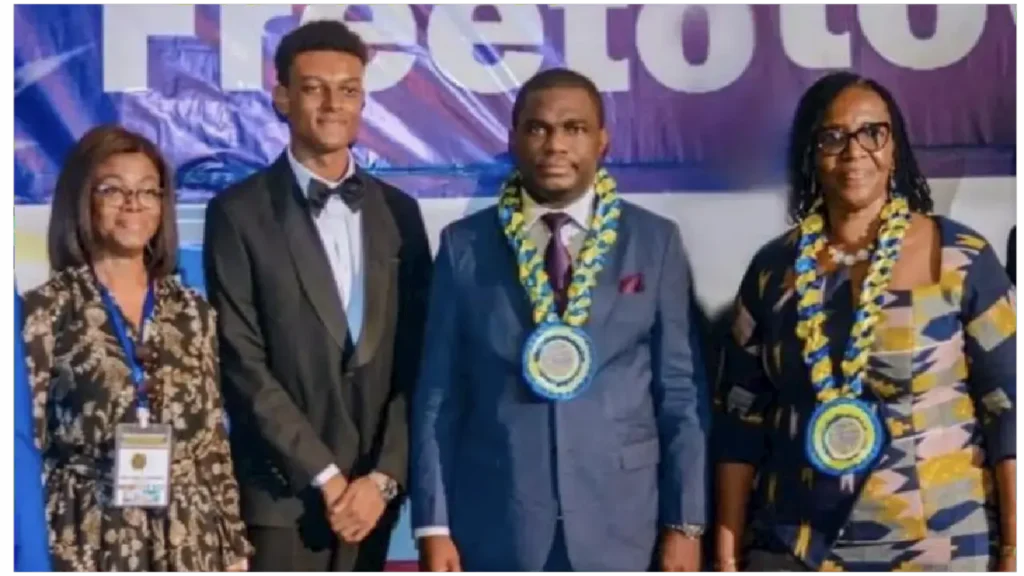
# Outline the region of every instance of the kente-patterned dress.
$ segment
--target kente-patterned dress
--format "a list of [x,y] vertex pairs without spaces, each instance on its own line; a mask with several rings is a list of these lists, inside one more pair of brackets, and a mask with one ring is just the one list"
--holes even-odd
[[[153,375],[162,393],[154,405],[153,422],[171,424],[174,436],[169,507],[162,510],[111,507],[115,428],[118,423],[135,423],[135,390],[126,358],[103,304],[95,277],[87,266],[65,270],[25,296],[25,341],[33,392],[36,441],[43,456],[51,550],[56,571],[219,571],[252,554],[239,513],[239,495],[226,435],[219,385],[214,311],[201,297],[170,276],[154,281],[155,313],[144,335],[146,348],[155,356]],[[128,323],[130,337],[137,338],[133,327]]]
[[[811,570],[987,570],[994,566],[999,527],[997,493],[992,470],[996,461],[1015,457],[1016,326],[1015,291],[993,250],[979,234],[951,220],[935,216],[941,239],[941,278],[935,285],[887,291],[862,398],[878,405],[888,438],[872,471],[835,478],[817,472],[809,465],[804,449],[806,423],[816,401],[795,329],[797,320],[793,276],[798,228],[768,244],[756,255],[742,283],[733,330],[716,396],[715,444],[720,461],[751,463],[758,472],[748,531],[754,548],[793,555]],[[834,367],[838,367],[850,334],[855,306],[848,275],[841,269],[826,279],[826,327]]]

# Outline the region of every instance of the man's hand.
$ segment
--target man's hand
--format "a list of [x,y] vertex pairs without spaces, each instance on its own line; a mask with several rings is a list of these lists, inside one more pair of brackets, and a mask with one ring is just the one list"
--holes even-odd
[[347,481],[343,475],[339,473],[334,475],[321,486],[320,490],[325,503],[325,507],[329,514],[332,509],[341,499],[348,485]]
[[431,572],[458,572],[462,571],[459,555],[453,541],[450,536],[439,535],[435,536],[427,536],[420,538],[418,543],[420,560],[420,570]]
[[228,572],[239,572],[248,571],[248,559],[242,559],[227,567],[226,570]]
[[386,503],[376,482],[367,475],[351,482],[346,489],[340,500],[335,503],[331,510],[330,519],[333,531],[342,539],[349,543],[357,543],[362,541],[376,526],[386,508]]
[[663,529],[660,551],[660,567],[662,571],[671,572],[695,572],[701,570],[701,538],[693,538],[673,529]]

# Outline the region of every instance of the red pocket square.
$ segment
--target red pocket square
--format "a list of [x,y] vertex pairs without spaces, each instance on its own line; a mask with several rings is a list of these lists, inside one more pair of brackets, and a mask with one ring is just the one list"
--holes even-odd
[[644,292],[644,286],[643,275],[638,273],[620,278],[619,291],[622,294],[636,294]]

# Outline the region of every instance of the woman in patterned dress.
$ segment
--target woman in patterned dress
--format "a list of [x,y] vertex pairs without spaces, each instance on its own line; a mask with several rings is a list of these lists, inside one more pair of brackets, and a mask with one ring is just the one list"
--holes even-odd
[[[914,159],[900,111],[884,87],[847,72],[821,78],[802,98],[795,117],[790,146],[791,214],[798,226],[758,250],[742,281],[723,373],[716,394],[716,442],[719,453],[715,558],[721,570],[791,571],[804,570],[933,570],[978,571],[1015,568],[1016,313],[1014,289],[990,245],[978,233],[948,218],[931,215],[930,190]],[[863,358],[862,386],[848,388],[867,414],[876,414],[882,441],[876,456],[864,458],[864,467],[823,469],[858,436],[819,436],[834,449],[825,461],[807,445],[809,419],[824,401],[812,383],[853,382],[857,357]],[[863,329],[873,301],[878,316],[868,343],[844,356],[855,323]],[[816,308],[826,346],[796,329]],[[882,256],[898,228],[887,223],[896,213],[903,223],[897,256]],[[813,373],[808,367],[831,357],[831,369]],[[820,300],[801,298],[809,286],[820,286]],[[798,262],[811,264],[794,272]]]
[[[184,287],[175,277],[177,239],[172,174],[151,141],[114,125],[91,130],[77,143],[60,174],[54,196],[48,238],[50,264],[54,274],[48,282],[26,294],[24,336],[33,391],[36,441],[43,455],[51,552],[55,569],[77,571],[245,571],[251,551],[239,513],[239,495],[228,446],[219,389],[214,311],[198,294]],[[148,418],[138,408],[147,406],[150,422],[171,427],[173,437],[168,505],[162,508],[116,507],[112,502],[116,431],[119,424],[136,424]],[[137,392],[135,373],[142,385]]]

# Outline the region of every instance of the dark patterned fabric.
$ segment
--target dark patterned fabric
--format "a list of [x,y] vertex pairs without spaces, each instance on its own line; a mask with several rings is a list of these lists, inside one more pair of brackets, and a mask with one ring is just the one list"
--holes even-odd
[[[154,357],[156,388],[162,391],[162,400],[155,404],[154,422],[172,425],[174,436],[171,500],[166,511],[111,507],[115,425],[135,421],[135,392],[128,364],[109,320],[92,273],[86,267],[66,270],[25,296],[25,337],[33,392],[36,442],[43,454],[51,551],[56,571],[219,571],[252,554],[239,513],[239,497],[226,435],[219,387],[214,312],[203,299],[171,277],[160,280],[155,285],[156,304],[153,319],[146,331],[144,345]],[[137,338],[132,326],[128,323],[130,337]]]
[[[887,292],[862,398],[876,404],[886,428],[886,444],[872,472],[834,478],[813,471],[804,455],[805,426],[816,402],[795,332],[796,318],[792,271],[797,237],[793,231],[768,244],[756,255],[743,281],[722,378],[716,392],[716,445],[721,461],[747,462],[759,468],[752,516],[756,540],[775,542],[812,568],[856,570],[985,570],[990,564],[999,526],[991,464],[1015,454],[1016,313],[1014,289],[990,246],[976,233],[951,220],[936,217],[941,237],[941,276],[937,284]],[[826,284],[827,330],[837,371],[853,322],[854,301],[848,277],[842,270],[830,276]]]

